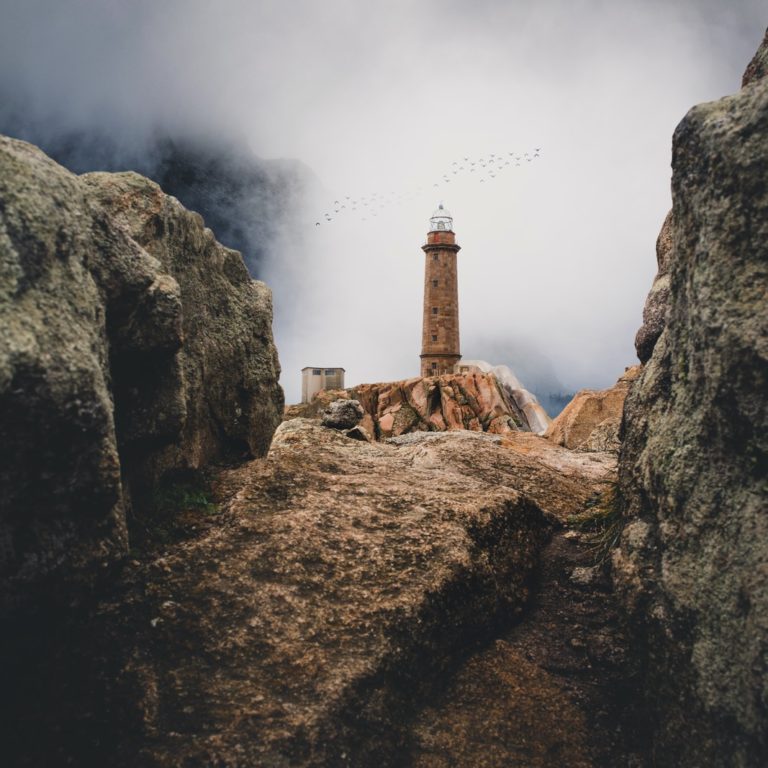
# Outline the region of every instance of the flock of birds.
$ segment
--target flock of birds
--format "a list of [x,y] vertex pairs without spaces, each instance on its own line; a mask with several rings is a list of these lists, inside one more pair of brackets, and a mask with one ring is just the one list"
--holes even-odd
[[492,153],[487,156],[473,159],[466,157],[453,161],[447,171],[429,187],[418,187],[409,191],[399,192],[393,191],[372,193],[355,197],[348,195],[333,201],[332,205],[315,223],[316,227],[329,224],[341,216],[353,214],[362,221],[368,221],[379,215],[387,206],[407,202],[427,191],[439,189],[464,177],[483,183],[491,182],[508,170],[525,166],[541,156],[541,147],[523,153],[511,152],[496,154]]

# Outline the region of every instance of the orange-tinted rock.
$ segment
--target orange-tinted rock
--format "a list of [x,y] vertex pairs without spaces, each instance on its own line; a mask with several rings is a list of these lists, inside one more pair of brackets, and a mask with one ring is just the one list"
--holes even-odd
[[525,416],[508,392],[500,385],[494,374],[477,372],[466,374],[447,374],[435,377],[412,379],[389,383],[365,384],[348,390],[321,392],[312,403],[286,407],[285,418],[316,417],[332,400],[353,398],[359,401],[365,412],[361,425],[378,438],[392,437],[416,431],[441,431],[464,430],[502,434],[529,429]]
[[625,399],[631,384],[639,375],[642,366],[634,366],[627,369],[612,388],[604,390],[581,390],[552,423],[544,436],[555,443],[570,449],[606,451],[610,450],[619,451],[618,430]]

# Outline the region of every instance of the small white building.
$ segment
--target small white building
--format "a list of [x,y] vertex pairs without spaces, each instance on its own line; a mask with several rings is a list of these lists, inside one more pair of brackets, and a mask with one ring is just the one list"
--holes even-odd
[[306,367],[302,369],[302,403],[310,403],[316,394],[322,390],[344,389],[344,381],[345,369],[340,367],[332,368],[310,367]]

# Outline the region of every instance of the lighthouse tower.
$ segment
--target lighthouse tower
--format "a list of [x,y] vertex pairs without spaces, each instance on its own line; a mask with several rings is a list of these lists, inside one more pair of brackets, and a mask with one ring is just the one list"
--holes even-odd
[[421,364],[421,377],[451,373],[460,359],[457,268],[457,254],[461,247],[456,243],[452,217],[441,203],[432,215],[426,244],[422,246],[425,256],[425,270]]

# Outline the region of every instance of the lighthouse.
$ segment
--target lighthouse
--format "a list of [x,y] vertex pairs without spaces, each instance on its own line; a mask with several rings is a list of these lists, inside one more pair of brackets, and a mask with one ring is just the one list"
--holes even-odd
[[460,249],[453,230],[453,219],[441,202],[430,219],[430,226],[426,243],[421,247],[425,254],[425,265],[421,369],[421,377],[452,373],[460,359],[457,254]]

